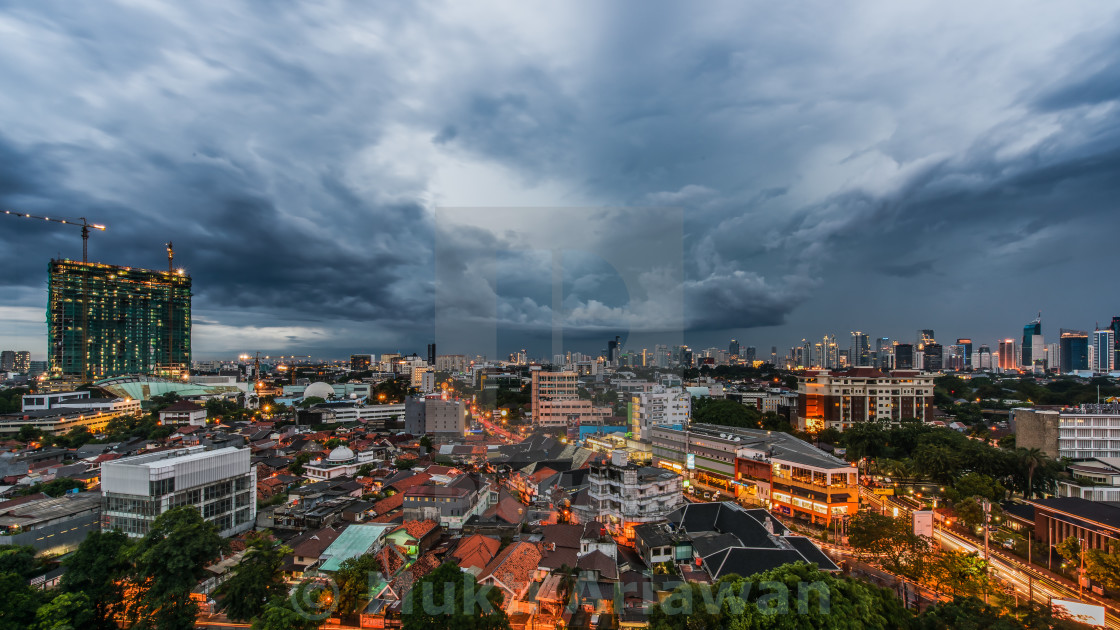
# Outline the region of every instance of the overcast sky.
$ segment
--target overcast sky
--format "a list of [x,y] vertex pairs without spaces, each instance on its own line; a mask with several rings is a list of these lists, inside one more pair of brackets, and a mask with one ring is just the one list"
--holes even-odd
[[[1041,309],[1045,335],[1054,338],[1059,327],[1087,329],[1120,313],[1115,261],[1120,230],[1120,24],[1115,3],[944,2],[806,3],[569,2],[537,3],[0,2],[0,206],[38,214],[88,217],[110,227],[90,238],[92,260],[161,269],[169,238],[194,282],[194,343],[196,359],[257,351],[339,356],[352,352],[417,351],[436,338],[442,351],[550,354],[558,321],[568,348],[597,352],[613,334],[725,348],[731,336],[766,350],[833,333],[846,345],[850,330],[912,341],[918,328],[933,328],[942,342],[966,335],[981,343],[1016,334]],[[46,267],[50,257],[80,257],[78,230],[0,217],[0,346],[45,355]],[[461,321],[494,334],[451,333]]]

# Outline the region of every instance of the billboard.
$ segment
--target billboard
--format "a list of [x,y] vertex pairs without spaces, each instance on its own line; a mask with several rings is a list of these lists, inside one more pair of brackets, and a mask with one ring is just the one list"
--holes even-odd
[[920,510],[912,512],[913,533],[918,536],[933,537],[934,531],[934,512],[931,510]]
[[1105,610],[1103,606],[1087,604],[1082,602],[1068,600],[1052,599],[1051,602],[1053,611],[1056,615],[1063,616],[1067,616],[1071,619],[1087,625],[1105,627]]
[[691,470],[695,469],[695,454],[689,452],[686,456],[686,469]]

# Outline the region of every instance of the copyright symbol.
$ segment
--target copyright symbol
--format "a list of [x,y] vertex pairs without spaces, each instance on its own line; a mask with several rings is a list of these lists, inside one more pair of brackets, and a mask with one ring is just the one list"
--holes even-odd
[[333,579],[322,577],[305,577],[296,586],[289,598],[292,607],[295,612],[306,619],[314,621],[321,621],[329,617],[338,607],[339,588]]

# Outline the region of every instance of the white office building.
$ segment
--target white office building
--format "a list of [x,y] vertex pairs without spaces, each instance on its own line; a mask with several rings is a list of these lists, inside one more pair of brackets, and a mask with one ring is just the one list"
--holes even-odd
[[652,426],[665,425],[686,425],[691,415],[691,394],[681,388],[667,388],[660,385],[653,385],[649,391],[635,392],[631,398],[630,413],[631,433],[640,440],[648,441],[650,437],[649,433]]
[[131,537],[141,537],[146,534],[157,517],[170,509],[186,505],[194,506],[200,511],[204,519],[213,523],[223,536],[231,536],[252,528],[256,518],[256,487],[255,470],[250,464],[250,450],[230,447],[209,451],[201,446],[185,449],[164,451],[105,462],[101,465],[102,531],[119,530]]

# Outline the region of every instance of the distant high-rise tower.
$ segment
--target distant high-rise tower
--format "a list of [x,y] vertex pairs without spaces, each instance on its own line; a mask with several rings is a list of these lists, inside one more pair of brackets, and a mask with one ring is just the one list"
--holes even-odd
[[893,369],[893,346],[890,337],[883,337],[877,339],[876,362],[876,367],[885,370]]
[[909,370],[914,369],[914,347],[912,344],[900,343],[894,345],[893,349],[894,361],[894,369],[899,370]]
[[1021,350],[1021,366],[1028,368],[1032,368],[1036,360],[1040,361],[1044,359],[1044,341],[1042,335],[1041,319],[1040,317],[1023,326],[1023,332]]
[[728,353],[732,357],[738,357],[740,353],[740,344],[735,338],[730,341]]
[[757,349],[753,346],[748,346],[746,349],[745,359],[748,364],[752,364],[756,359]]
[[870,366],[870,356],[869,337],[867,334],[857,331],[851,332],[851,343],[849,357],[852,367],[859,367]]
[[972,367],[973,343],[970,338],[958,338],[956,345],[962,346],[964,365],[964,367],[968,368]]
[[980,345],[974,356],[972,363],[973,370],[991,370],[994,368],[993,356],[990,347],[987,345]]
[[1111,328],[1095,330],[1093,338],[1094,362],[1093,368],[1096,373],[1107,373],[1115,370],[1114,357],[1114,344],[1115,333]]
[[429,366],[434,366],[436,361],[436,344],[434,342],[427,344],[427,362]]
[[1016,340],[1011,338],[999,341],[999,348],[998,367],[1002,370],[1015,370],[1019,365],[1019,356],[1016,350]]
[[620,343],[620,337],[616,336],[613,340],[608,340],[607,358],[609,364],[615,365],[619,357]]
[[926,343],[922,351],[922,370],[930,372],[942,371],[943,367],[944,354],[942,344],[934,343]]
[[1089,369],[1088,355],[1089,351],[1089,337],[1088,332],[1062,329],[1060,333],[1059,350],[1059,369],[1062,374],[1078,371],[1085,371]]
[[55,376],[75,376],[90,380],[129,374],[160,374],[177,376],[189,369],[191,357],[191,278],[182,271],[158,271],[66,260],[52,260],[49,265],[48,294],[48,350],[51,374]]
[[777,348],[776,346],[772,346],[770,364],[776,367],[778,362]]
[[1112,318],[1110,325],[1110,328],[1113,333],[1113,354],[1112,363],[1113,369],[1120,369],[1120,315]]

